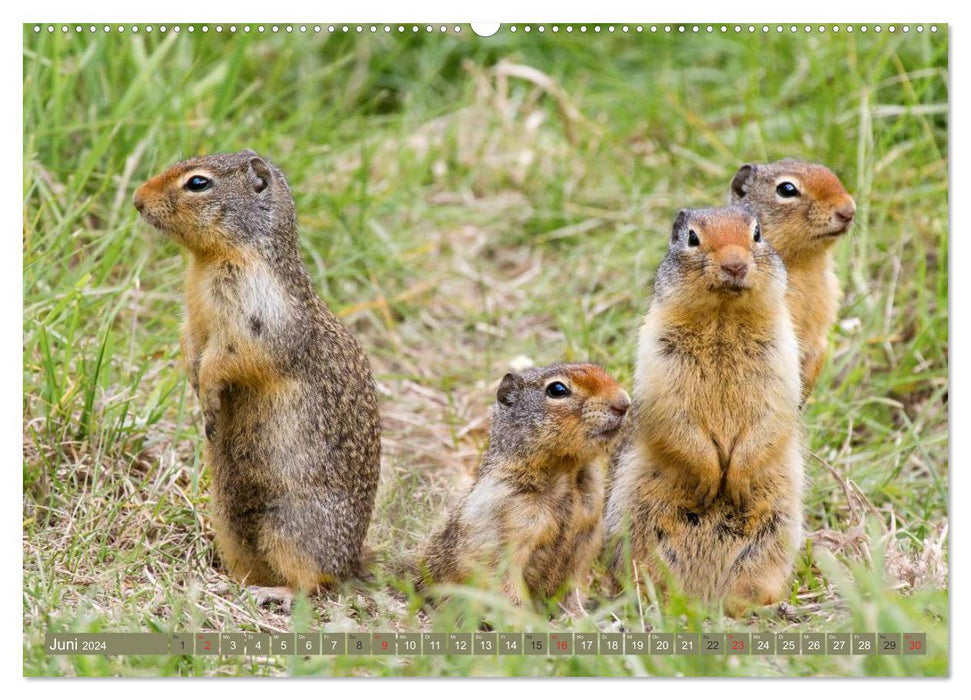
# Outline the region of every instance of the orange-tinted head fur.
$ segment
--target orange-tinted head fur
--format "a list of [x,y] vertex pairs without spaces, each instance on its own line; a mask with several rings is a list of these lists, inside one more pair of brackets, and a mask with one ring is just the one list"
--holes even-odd
[[731,186],[731,200],[749,206],[760,219],[766,236],[788,265],[798,262],[801,258],[825,253],[836,239],[849,230],[855,216],[856,204],[836,175],[822,165],[786,159],[772,163],[742,165],[734,177]]
[[197,255],[217,255],[221,253],[238,253],[245,248],[257,250],[270,244],[274,245],[295,243],[295,215],[290,189],[282,173],[251,149],[238,152],[193,158],[176,164],[141,185],[134,194],[133,204],[145,220]]
[[538,464],[558,460],[580,464],[602,455],[619,432],[630,404],[630,398],[615,380],[600,367],[589,364],[557,364],[505,375],[497,392],[497,403],[493,411],[492,446],[497,453],[516,459],[522,463]]
[[706,292],[712,292],[720,296],[739,297],[752,290],[760,290],[771,284],[778,287],[780,279],[784,290],[785,270],[778,256],[762,237],[760,223],[751,210],[738,206],[715,209],[695,210],[680,210],[673,227],[668,254],[659,268],[655,286],[658,294],[665,298],[675,295],[690,302],[704,299]]

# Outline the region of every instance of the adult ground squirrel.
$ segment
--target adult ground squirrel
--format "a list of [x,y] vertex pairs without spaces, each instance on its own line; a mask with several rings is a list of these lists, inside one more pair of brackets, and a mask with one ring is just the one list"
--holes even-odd
[[626,437],[612,460],[605,518],[612,569],[619,574],[627,567],[623,539],[629,531],[630,554],[641,572],[662,583],[668,569],[685,592],[709,604],[724,601],[727,612],[735,615],[751,604],[767,604],[781,598],[793,564],[801,530],[802,457],[799,407],[800,393],[797,343],[785,302],[786,272],[780,257],[762,238],[758,219],[742,206],[707,210],[682,210],[676,218],[668,252],[657,272],[653,299],[640,332],[631,421]]
[[731,184],[731,200],[748,205],[759,218],[766,238],[782,257],[788,272],[787,300],[799,343],[803,401],[808,398],[822,369],[828,351],[828,334],[836,318],[841,294],[839,282],[833,270],[832,246],[851,226],[857,208],[837,176],[824,166],[787,159],[767,164],[745,164],[738,170]]
[[235,578],[253,586],[286,587],[269,592],[286,600],[288,590],[308,591],[356,573],[373,506],[380,468],[380,426],[375,390],[368,359],[352,333],[335,317],[317,295],[299,253],[295,210],[291,192],[282,172],[251,150],[196,158],[175,165],[137,188],[133,204],[148,222],[189,250],[182,346],[190,381],[200,400],[205,415],[206,460],[212,470],[212,498],[215,532],[222,560]]
[[602,368],[587,364],[556,364],[505,375],[501,382],[492,412],[490,444],[482,459],[471,488],[427,547],[423,568],[424,583],[455,583],[473,580],[500,586],[502,592],[517,602],[527,597],[538,599],[570,594],[564,606],[576,613],[582,596],[570,583],[583,587],[592,561],[602,542],[603,468],[607,452],[621,428],[630,403],[627,393]]

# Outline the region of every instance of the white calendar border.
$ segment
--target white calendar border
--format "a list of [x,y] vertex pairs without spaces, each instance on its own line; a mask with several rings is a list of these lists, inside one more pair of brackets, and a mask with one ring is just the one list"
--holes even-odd
[[[138,23],[178,20],[208,23],[218,19],[291,22],[326,21],[378,22],[389,21],[466,23],[470,21],[554,22],[711,22],[715,21],[791,23],[905,23],[958,22],[950,27],[951,72],[966,79],[971,71],[961,40],[970,27],[954,3],[934,0],[904,3],[896,0],[862,5],[826,0],[805,4],[761,0],[742,5],[702,0],[689,4],[653,4],[603,0],[587,4],[562,2],[555,8],[522,0],[491,0],[476,7],[447,0],[413,0],[407,3],[384,0],[368,0],[332,5],[296,0],[276,0],[272,5],[217,1],[175,0],[155,4],[120,2],[84,3],[55,0],[5,6],[3,92],[9,101],[22,90],[22,23],[59,20]],[[22,635],[13,631],[22,629],[22,502],[18,464],[22,459],[22,403],[14,391],[7,391],[0,415],[0,442],[6,455],[7,500],[0,561],[8,562],[2,582],[5,604],[0,609],[4,627],[2,655],[5,677],[22,677]],[[0,139],[7,166],[2,169],[7,254],[0,256],[0,278],[5,286],[0,329],[22,328],[22,246],[13,233],[21,227],[22,191],[22,159],[22,115],[10,107],[3,115],[5,139]],[[564,697],[584,697],[603,691],[618,693],[657,691],[657,687],[635,687],[620,680],[559,683],[547,689],[530,680],[457,684],[435,681],[413,681],[347,686],[343,683],[339,692],[400,694],[405,688],[420,693],[422,698],[449,697],[460,691],[464,700],[493,699],[496,692],[506,693],[513,687],[531,693],[552,691]],[[786,700],[817,699],[820,692],[860,695],[862,682],[887,684],[899,681],[839,679],[818,687],[801,681],[767,686],[761,681],[732,682],[729,692],[784,693]],[[967,350],[971,331],[971,275],[963,274],[949,277],[952,298],[962,301],[952,305],[950,352]],[[107,697],[129,696],[133,690],[151,699],[175,690],[164,681],[120,684],[109,680],[87,680],[85,686]],[[952,191],[964,193],[971,185],[964,167],[971,162],[967,137],[953,130],[949,134]],[[6,332],[0,349],[5,388],[22,385],[21,333]],[[964,398],[970,393],[964,359],[959,361],[951,376],[950,404],[953,425],[967,425],[970,418]],[[967,548],[960,536],[950,540],[950,581],[967,580]],[[968,106],[969,87],[954,91],[957,81],[951,80],[951,123],[967,122]],[[952,269],[965,270],[971,263],[966,236],[952,236],[949,253]],[[950,630],[971,629],[964,598],[951,594]],[[951,431],[951,462],[964,466],[969,455],[969,438],[960,431]],[[61,683],[31,681],[28,691],[33,698],[78,691]],[[963,636],[951,634],[951,678],[967,679],[970,673],[953,662],[966,656],[967,645],[953,646]],[[967,203],[951,200],[951,230],[968,231]],[[950,469],[951,503],[964,503],[966,475]],[[242,697],[263,697],[267,691],[254,683],[235,684],[231,692]],[[181,681],[177,693],[226,692],[199,680],[188,685]],[[959,684],[935,682],[934,698],[954,695]],[[288,687],[289,692],[321,692],[302,683]],[[705,680],[704,692],[712,692],[718,680]],[[893,686],[905,692],[924,692],[920,690]],[[949,509],[954,533],[954,509]]]

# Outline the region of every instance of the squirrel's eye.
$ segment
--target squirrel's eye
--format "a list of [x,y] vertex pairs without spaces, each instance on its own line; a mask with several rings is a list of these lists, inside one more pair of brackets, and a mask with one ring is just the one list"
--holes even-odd
[[564,383],[557,381],[558,382],[553,382],[546,387],[546,394],[552,398],[563,398],[570,395],[570,390]]
[[190,178],[185,184],[185,189],[194,192],[200,192],[210,188],[211,186],[211,180],[202,176],[197,175]]
[[776,189],[778,195],[784,198],[790,198],[799,196],[799,191],[793,183],[789,182],[781,182]]
[[697,234],[694,230],[689,230],[688,235],[688,245],[692,247],[696,247],[700,245],[700,240]]
[[762,240],[762,235],[761,231],[760,224],[756,223],[754,234],[754,241],[757,243]]

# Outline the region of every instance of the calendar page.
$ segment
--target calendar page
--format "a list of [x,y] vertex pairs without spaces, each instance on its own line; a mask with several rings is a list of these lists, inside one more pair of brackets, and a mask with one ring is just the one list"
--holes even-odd
[[949,68],[947,23],[357,22],[28,22],[23,25],[23,676],[742,676],[946,676],[949,672]]

